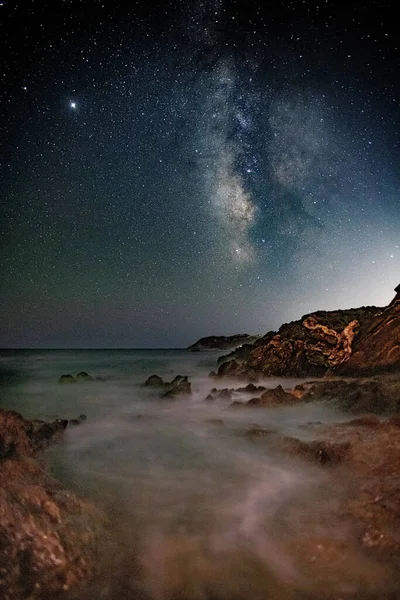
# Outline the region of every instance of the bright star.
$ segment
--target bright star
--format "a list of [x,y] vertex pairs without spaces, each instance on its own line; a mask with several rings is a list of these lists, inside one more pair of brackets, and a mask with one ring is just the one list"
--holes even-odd
[[77,107],[77,103],[73,101],[71,101],[70,104],[70,108],[75,110]]

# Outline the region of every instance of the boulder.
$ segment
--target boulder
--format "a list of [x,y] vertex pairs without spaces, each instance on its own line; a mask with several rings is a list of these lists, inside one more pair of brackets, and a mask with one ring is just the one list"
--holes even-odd
[[93,381],[93,377],[88,374],[87,372],[83,371],[76,375],[76,380],[79,381]]
[[76,383],[76,379],[70,374],[64,374],[66,375],[61,375],[61,376],[58,381],[58,383],[65,384]]
[[153,374],[148,378],[144,384],[145,386],[154,387],[162,387],[165,385],[163,379],[159,376],[155,374]]
[[284,390],[280,384],[276,388],[267,390],[259,397],[254,398],[250,399],[247,403],[248,406],[269,406],[290,405],[295,403],[299,401],[293,394]]
[[167,392],[164,393],[162,397],[165,398],[171,398],[175,397],[179,395],[191,395],[191,384],[188,380],[188,376],[178,376],[169,384],[170,388]]

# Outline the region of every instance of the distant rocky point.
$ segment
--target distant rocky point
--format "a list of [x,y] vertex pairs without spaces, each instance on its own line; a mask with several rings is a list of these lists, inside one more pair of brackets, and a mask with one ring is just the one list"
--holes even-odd
[[229,336],[211,336],[202,338],[187,348],[190,351],[222,350],[233,350],[245,344],[252,344],[262,336],[257,335],[239,334]]

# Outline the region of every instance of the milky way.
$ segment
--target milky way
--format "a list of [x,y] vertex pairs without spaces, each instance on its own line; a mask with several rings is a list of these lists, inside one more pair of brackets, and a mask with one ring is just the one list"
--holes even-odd
[[24,5],[5,0],[1,6],[2,101],[1,108],[1,258],[0,339],[3,346],[101,347],[182,346],[206,334],[261,333],[312,310],[389,303],[400,272],[399,227],[400,223],[398,47],[392,9],[369,3],[349,5],[345,11],[332,3],[279,3],[262,7],[259,2],[223,1],[122,5],[77,1]]

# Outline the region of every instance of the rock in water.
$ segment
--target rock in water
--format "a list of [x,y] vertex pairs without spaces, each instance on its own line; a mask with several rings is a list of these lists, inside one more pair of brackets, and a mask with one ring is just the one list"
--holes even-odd
[[294,404],[299,401],[297,397],[291,393],[284,390],[280,384],[276,388],[267,390],[258,398],[253,398],[247,402],[247,406],[266,406],[289,405]]
[[188,376],[177,376],[169,385],[171,386],[169,390],[161,397],[165,398],[169,398],[174,397],[178,395],[191,395],[191,384],[188,380]]
[[83,371],[79,373],[78,373],[76,377],[77,380],[80,381],[92,381],[93,379],[94,378],[87,373],[88,372]]
[[155,374],[153,374],[148,378],[144,384],[145,386],[154,387],[161,387],[165,385],[163,379],[159,376]]
[[67,384],[72,383],[76,383],[76,379],[70,374],[65,374],[67,375],[63,375],[59,378],[58,383]]
[[177,375],[171,382],[164,382],[160,376],[153,374],[146,381],[144,385],[148,387],[152,387],[157,388],[164,392],[162,395],[162,398],[171,398],[178,395],[187,395],[191,394],[191,384],[186,376]]

